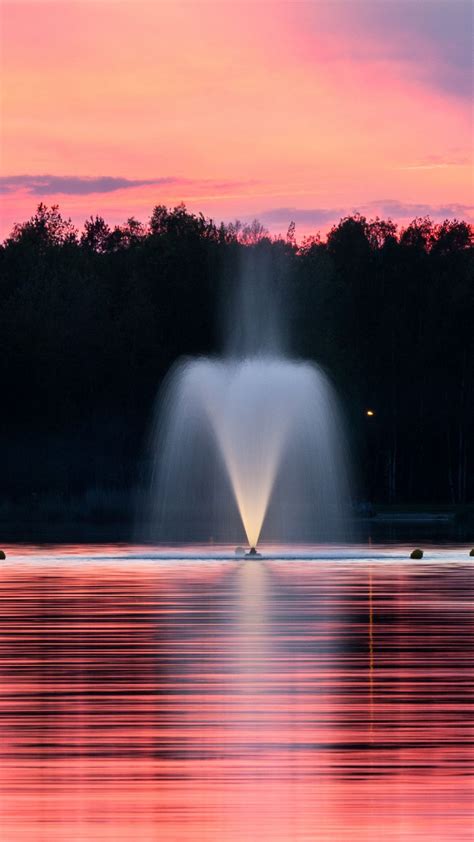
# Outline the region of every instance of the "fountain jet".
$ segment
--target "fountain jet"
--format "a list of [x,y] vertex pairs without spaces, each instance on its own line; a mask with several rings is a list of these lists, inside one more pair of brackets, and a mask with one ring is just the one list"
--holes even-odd
[[347,492],[347,475],[341,423],[336,397],[326,375],[315,364],[291,358],[278,347],[279,320],[275,315],[262,322],[262,303],[272,301],[261,264],[257,259],[246,272],[238,291],[237,327],[229,340],[227,353],[219,358],[188,359],[174,366],[159,400],[152,441],[153,465],[149,519],[152,539],[163,541],[241,541],[243,527],[253,557],[261,537],[282,542],[325,540],[342,537],[340,529]]

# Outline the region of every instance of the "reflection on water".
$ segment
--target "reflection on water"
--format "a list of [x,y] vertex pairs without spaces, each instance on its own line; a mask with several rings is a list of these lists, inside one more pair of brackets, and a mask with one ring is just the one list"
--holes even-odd
[[472,722],[473,681],[472,568],[468,561],[426,563],[317,561],[163,561],[105,558],[103,550],[79,562],[73,554],[11,557],[2,565],[1,690],[0,836],[2,841],[67,842],[98,840],[233,842],[244,840],[328,842],[398,840],[473,840],[473,759]]

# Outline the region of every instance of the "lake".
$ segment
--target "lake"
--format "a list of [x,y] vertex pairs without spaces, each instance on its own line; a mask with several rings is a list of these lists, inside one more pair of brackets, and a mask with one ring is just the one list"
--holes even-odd
[[261,560],[237,560],[217,547],[209,559],[202,548],[194,548],[193,558],[179,558],[176,549],[158,555],[148,548],[106,545],[41,547],[13,545],[1,567],[1,690],[0,837],[3,842],[123,842],[189,842],[289,842],[402,842],[472,842],[474,783],[473,562],[464,546],[429,550],[421,562],[409,562],[407,547],[353,548],[306,548],[299,559],[277,548]]

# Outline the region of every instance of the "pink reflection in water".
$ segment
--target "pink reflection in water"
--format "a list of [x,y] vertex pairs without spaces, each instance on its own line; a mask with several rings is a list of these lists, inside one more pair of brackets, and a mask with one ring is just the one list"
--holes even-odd
[[404,840],[460,841],[473,839],[472,646],[472,567],[468,562],[409,565],[396,563],[175,561],[161,562],[117,558],[124,550],[80,547],[90,560],[79,565],[76,551],[13,557],[2,566],[1,689],[2,736],[0,826],[1,839],[58,842],[121,840],[274,841]]

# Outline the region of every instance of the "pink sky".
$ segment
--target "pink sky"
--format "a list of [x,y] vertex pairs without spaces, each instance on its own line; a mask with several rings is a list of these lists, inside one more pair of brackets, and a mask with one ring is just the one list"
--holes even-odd
[[2,4],[2,237],[8,233],[13,223],[29,217],[40,200],[58,204],[79,226],[89,214],[101,213],[114,224],[134,215],[145,222],[155,204],[185,204],[218,220],[259,218],[273,231],[285,231],[291,219],[296,221],[298,235],[326,228],[331,222],[356,209],[373,216],[377,213],[403,221],[428,212],[437,219],[452,215],[474,220],[472,181],[472,112],[470,108],[470,3],[457,0],[332,0],[307,2],[172,0],[86,0],[62,2],[8,2]]

